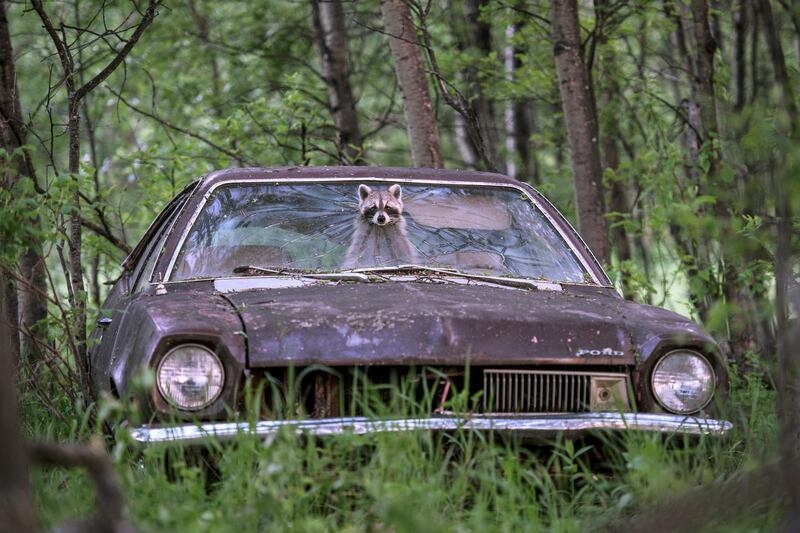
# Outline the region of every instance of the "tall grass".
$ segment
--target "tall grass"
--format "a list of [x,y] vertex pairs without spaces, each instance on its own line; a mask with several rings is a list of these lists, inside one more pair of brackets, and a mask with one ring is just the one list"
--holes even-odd
[[[468,431],[445,434],[420,432],[360,436],[346,435],[312,440],[286,431],[266,440],[243,435],[224,447],[209,443],[222,479],[209,489],[205,479],[206,470],[194,464],[196,450],[159,446],[138,450],[122,437],[113,450],[132,522],[143,531],[188,531],[343,530],[347,531],[386,530],[414,532],[479,530],[518,531],[578,531],[615,527],[660,501],[700,485],[714,484],[768,460],[775,449],[774,393],[756,378],[736,379],[723,413],[737,425],[729,437],[692,439],[636,433],[600,434],[576,440],[556,439],[542,447]],[[88,478],[79,470],[35,469],[34,480],[39,516],[45,527],[91,511],[93,494]],[[80,418],[66,427],[28,401],[25,405],[28,433],[33,437],[80,438],[84,427]],[[749,517],[747,509],[721,513],[720,522],[709,529],[771,530],[779,522],[781,509],[778,504]],[[106,415],[119,407],[99,407]]]

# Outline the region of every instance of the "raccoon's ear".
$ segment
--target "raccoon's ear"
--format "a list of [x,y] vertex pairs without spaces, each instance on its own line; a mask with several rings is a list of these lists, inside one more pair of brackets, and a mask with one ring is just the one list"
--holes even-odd
[[395,184],[391,186],[390,186],[388,190],[397,200],[402,200],[402,192],[401,187],[399,184]]
[[372,191],[372,189],[366,185],[362,184],[358,186],[358,196],[360,201],[364,201]]

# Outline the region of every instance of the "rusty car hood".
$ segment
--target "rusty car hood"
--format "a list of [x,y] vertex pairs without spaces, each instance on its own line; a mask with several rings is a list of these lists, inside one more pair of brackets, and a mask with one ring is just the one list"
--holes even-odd
[[580,287],[561,291],[508,289],[496,287],[387,282],[383,283],[325,284],[308,287],[233,292],[225,295],[241,315],[247,338],[249,367],[321,364],[331,365],[410,364],[464,365],[468,361],[477,365],[567,364],[622,365],[634,363],[638,348],[636,339],[648,339],[641,332],[636,317],[645,315],[647,322],[678,323],[691,330],[693,323],[673,313],[624,301],[609,289]]

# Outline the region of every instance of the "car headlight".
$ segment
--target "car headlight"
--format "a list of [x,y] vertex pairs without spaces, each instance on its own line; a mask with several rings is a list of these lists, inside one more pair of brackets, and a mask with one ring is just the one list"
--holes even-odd
[[203,346],[195,344],[184,344],[169,351],[160,361],[157,371],[157,387],[162,396],[171,404],[183,410],[193,411],[203,409],[215,401],[221,393],[224,382],[224,369],[218,357],[210,350]]
[[677,414],[690,414],[701,410],[710,402],[715,386],[715,373],[706,358],[695,352],[686,350],[677,350],[667,354],[656,363],[652,375],[652,387],[656,400],[664,409]]

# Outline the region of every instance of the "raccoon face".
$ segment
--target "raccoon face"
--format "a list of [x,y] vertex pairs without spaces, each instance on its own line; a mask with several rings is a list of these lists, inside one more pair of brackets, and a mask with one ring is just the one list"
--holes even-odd
[[391,186],[386,190],[381,191],[372,189],[366,185],[362,184],[358,187],[359,209],[362,216],[370,222],[379,226],[385,226],[394,224],[401,219],[403,208],[402,193],[400,184],[395,184]]

